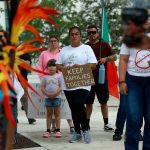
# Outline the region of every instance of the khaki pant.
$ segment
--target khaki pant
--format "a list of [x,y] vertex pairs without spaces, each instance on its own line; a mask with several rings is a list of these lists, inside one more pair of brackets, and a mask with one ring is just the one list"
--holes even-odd
[[24,94],[21,98],[20,100],[22,105],[24,108],[25,113],[28,119],[28,97],[26,93],[24,93]]

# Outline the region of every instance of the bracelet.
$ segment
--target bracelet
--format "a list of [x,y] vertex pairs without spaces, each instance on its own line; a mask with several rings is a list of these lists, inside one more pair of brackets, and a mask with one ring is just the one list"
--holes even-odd
[[126,81],[119,81],[119,84],[126,83]]

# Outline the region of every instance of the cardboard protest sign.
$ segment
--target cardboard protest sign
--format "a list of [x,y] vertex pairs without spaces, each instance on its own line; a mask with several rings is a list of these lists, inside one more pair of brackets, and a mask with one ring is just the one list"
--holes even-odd
[[69,89],[82,86],[88,86],[93,85],[95,84],[92,71],[90,67],[87,65],[82,65],[78,66],[67,67],[63,70],[63,74],[65,82],[67,89]]

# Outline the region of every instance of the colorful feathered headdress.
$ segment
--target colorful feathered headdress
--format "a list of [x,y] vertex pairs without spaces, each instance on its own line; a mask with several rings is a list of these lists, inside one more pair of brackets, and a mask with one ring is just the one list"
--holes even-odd
[[[9,87],[11,87],[11,89],[14,89],[13,83],[11,78],[10,75],[14,76],[14,72],[16,74],[19,80],[22,84],[23,85],[28,87],[32,90],[38,95],[39,95],[32,87],[21,75],[19,67],[20,68],[21,67],[28,70],[37,72],[41,72],[38,70],[33,68],[24,61],[20,59],[20,56],[27,53],[34,52],[38,50],[42,50],[42,49],[33,45],[31,45],[31,42],[39,41],[39,42],[43,43],[43,40],[40,35],[38,31],[32,26],[29,23],[32,19],[37,18],[45,19],[46,20],[50,23],[57,27],[56,23],[55,22],[50,16],[51,15],[58,15],[57,11],[49,7],[45,7],[39,6],[37,4],[38,0],[20,0],[20,3],[13,21],[12,26],[11,35],[10,39],[11,45],[7,45],[3,47],[3,51],[2,53],[3,59],[0,60],[0,88],[2,89],[3,95],[3,100],[4,108],[7,119],[9,119],[15,126],[15,122],[12,114],[10,105],[9,104],[10,97],[9,92]],[[36,37],[32,39],[30,39],[22,43],[19,43],[19,38],[22,32],[25,32],[23,31],[27,30],[33,33]],[[13,60],[12,60],[11,59],[10,54],[13,54]],[[14,61],[13,62],[13,69],[11,66],[11,61]]]

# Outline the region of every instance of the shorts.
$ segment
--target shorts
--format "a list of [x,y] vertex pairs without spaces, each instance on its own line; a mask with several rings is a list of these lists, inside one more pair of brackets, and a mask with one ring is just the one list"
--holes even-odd
[[96,93],[99,103],[102,104],[107,104],[107,102],[109,99],[109,92],[108,87],[108,83],[106,80],[105,84],[98,84],[98,83],[92,86],[91,85],[91,90],[87,99],[86,104],[93,104],[94,103],[95,95]]
[[46,98],[45,101],[45,106],[48,107],[59,107],[61,104],[61,98],[53,98],[55,99]]

